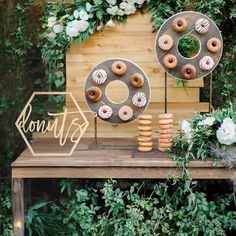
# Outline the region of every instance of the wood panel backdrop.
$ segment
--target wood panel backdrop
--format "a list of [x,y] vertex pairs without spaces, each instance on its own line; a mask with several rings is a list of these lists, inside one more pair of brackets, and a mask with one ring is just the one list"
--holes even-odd
[[[147,12],[143,15],[139,13],[128,17],[126,24],[116,23],[115,28],[107,27],[103,30],[94,34],[86,41],[82,43],[73,43],[67,52],[66,57],[66,75],[67,81],[66,90],[72,93],[83,110],[88,110],[84,97],[84,85],[87,77],[91,69],[98,63],[109,58],[119,57],[128,59],[138,64],[145,72],[149,78],[151,86],[151,100],[146,112],[153,115],[153,127],[154,137],[158,136],[157,125],[158,115],[164,111],[164,72],[156,58],[154,45],[156,33],[152,33],[152,25]],[[202,79],[188,82],[188,89],[176,86],[175,79],[168,77],[168,111],[173,113],[175,118],[176,124],[175,131],[177,127],[178,120],[189,117],[195,111],[207,112],[209,104],[200,102],[200,88],[204,86]],[[98,137],[128,137],[133,138],[137,136],[137,121],[121,126],[109,125],[99,120],[98,123]],[[92,115],[86,114],[89,120],[90,124],[85,134],[86,137],[93,137],[94,131],[93,119]],[[122,92],[117,86],[113,92],[119,96]],[[65,106],[70,107],[72,101],[68,100]]]

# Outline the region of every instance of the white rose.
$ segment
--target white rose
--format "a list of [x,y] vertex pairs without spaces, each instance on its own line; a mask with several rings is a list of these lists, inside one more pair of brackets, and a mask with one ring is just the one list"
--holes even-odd
[[198,125],[205,125],[212,126],[215,121],[215,118],[213,117],[208,117],[198,123]]
[[114,27],[115,25],[115,24],[111,18],[106,24],[106,26],[110,27]]
[[56,33],[52,32],[47,35],[49,37],[47,38],[51,38],[52,39],[56,37]]
[[134,5],[130,4],[127,4],[126,9],[125,7],[124,12],[127,16],[128,15],[135,13],[136,9]]
[[49,17],[48,20],[48,27],[53,27],[57,22],[57,18],[55,17]]
[[117,15],[122,16],[124,15],[124,11],[121,9],[120,8],[117,12]]
[[74,20],[70,22],[69,21],[66,27],[66,31],[67,35],[71,36],[72,37],[77,37],[79,34],[79,22],[78,20]]
[[118,7],[117,6],[113,6],[115,7],[107,8],[107,13],[114,16],[114,14],[115,16],[118,10]]
[[79,18],[79,11],[77,10],[76,9],[73,13],[74,18],[77,19]]
[[218,141],[222,144],[230,145],[236,142],[236,124],[234,124],[231,118],[225,118],[221,126],[217,131],[216,134]]
[[92,7],[92,6],[88,1],[86,4],[86,9],[88,13],[91,9]]
[[61,33],[63,30],[63,26],[59,24],[57,24],[53,26],[53,32],[56,33]]
[[89,16],[86,11],[82,10],[79,12],[79,16],[81,20],[86,21],[89,19]]
[[128,4],[125,2],[121,2],[120,4],[120,8],[123,9],[125,9],[126,8]]
[[140,5],[144,3],[145,0],[136,0],[136,3]]
[[89,23],[88,22],[84,20],[80,20],[79,22],[78,20],[78,28],[80,32],[85,32],[89,26]]
[[115,5],[116,4],[116,0],[106,0],[106,2],[110,5]]

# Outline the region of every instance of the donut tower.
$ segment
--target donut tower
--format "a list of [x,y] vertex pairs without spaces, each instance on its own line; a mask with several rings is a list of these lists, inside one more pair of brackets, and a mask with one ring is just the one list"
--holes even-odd
[[152,122],[152,115],[142,114],[140,115],[139,116],[138,124],[139,135],[137,139],[139,144],[138,149],[141,152],[148,152],[152,151],[153,147],[152,136],[152,126],[151,128]]
[[173,114],[169,113],[164,113],[166,114],[161,114],[158,116],[159,120],[159,138],[157,146],[157,149],[162,152],[163,152],[172,148],[173,144],[172,142],[173,130]]

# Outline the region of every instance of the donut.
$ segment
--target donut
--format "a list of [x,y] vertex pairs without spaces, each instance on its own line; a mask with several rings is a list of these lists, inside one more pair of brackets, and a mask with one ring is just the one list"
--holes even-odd
[[213,57],[208,56],[204,56],[204,57],[200,59],[199,63],[199,67],[203,70],[211,70],[214,66],[215,64],[213,59],[211,58]]
[[132,101],[133,105],[140,108],[145,106],[147,102],[146,95],[142,92],[138,92],[133,96]]
[[175,31],[178,32],[183,32],[187,27],[187,21],[182,17],[176,17],[172,22],[172,26]]
[[164,134],[172,134],[172,129],[160,129],[159,132],[161,135]]
[[125,63],[121,61],[116,61],[112,64],[111,68],[112,72],[118,75],[120,75],[120,76],[125,74],[127,70],[127,67]]
[[140,142],[147,142],[152,140],[152,137],[146,137],[140,136],[136,139]]
[[170,69],[171,69],[175,68],[177,64],[177,60],[176,56],[175,56],[172,54],[168,54],[164,56],[163,61],[163,62],[165,66],[166,67]]
[[209,51],[214,53],[220,50],[221,48],[221,41],[217,38],[210,38],[207,42],[207,48]]
[[138,73],[135,73],[131,75],[130,80],[131,85],[136,88],[142,87],[144,83],[144,79],[142,75]]
[[153,146],[153,142],[139,142],[139,146],[146,147],[152,147]]
[[173,119],[162,119],[157,122],[161,125],[173,124],[171,123],[173,123]]
[[172,47],[174,42],[173,41],[172,37],[168,35],[163,35],[161,36],[160,36],[158,40],[158,44],[161,49],[167,51],[165,50],[170,50]]
[[210,25],[208,20],[204,18],[199,18],[195,23],[195,30],[200,34],[205,34],[209,29],[209,27]]
[[152,121],[150,120],[140,120],[139,119],[138,124],[143,125],[151,125],[152,123]]
[[151,131],[151,126],[138,126],[138,130],[143,131]]
[[160,129],[172,129],[173,125],[172,127],[172,124],[167,124],[165,125],[160,125]]
[[147,137],[151,137],[152,136],[152,132],[150,131],[140,131],[139,134],[141,136]]
[[97,69],[99,70],[95,70],[92,75],[93,81],[97,84],[103,84],[106,80],[107,79],[107,75],[106,71],[102,69]]
[[102,92],[100,88],[93,86],[95,87],[91,87],[86,90],[86,94],[87,98],[93,102],[96,102],[100,100],[102,96]]
[[173,119],[173,114],[171,113],[164,113],[162,114],[161,114],[157,117],[160,119]]
[[169,148],[163,148],[158,146],[157,149],[161,152],[166,152],[170,150]]
[[172,142],[172,138],[162,139],[159,138],[159,143],[168,143]]
[[147,147],[139,146],[138,149],[140,152],[148,152],[152,151],[153,148],[151,147]]
[[163,139],[172,138],[172,134],[170,133],[168,134],[161,134],[159,135],[159,139]]
[[123,106],[122,106],[118,112],[118,114],[119,118],[123,121],[127,121],[131,119],[133,116],[133,109],[129,106],[125,106],[127,105]]
[[103,119],[105,119],[105,120],[110,118],[112,116],[113,112],[112,108],[111,107],[107,105],[104,105],[100,107],[98,111],[99,116]]
[[165,148],[171,148],[173,145],[173,143],[171,142],[167,143],[158,143],[158,147]]
[[159,135],[159,139],[168,139],[172,138],[172,134],[170,133],[168,134],[161,134]]
[[152,120],[152,115],[146,114],[141,114],[138,116],[139,120],[139,121],[144,120]]
[[194,79],[196,75],[196,70],[194,66],[190,64],[186,64],[186,65],[182,67],[181,72],[182,78],[188,80]]

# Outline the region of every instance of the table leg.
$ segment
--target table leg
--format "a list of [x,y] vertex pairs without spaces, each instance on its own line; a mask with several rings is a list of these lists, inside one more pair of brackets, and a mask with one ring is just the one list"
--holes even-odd
[[24,236],[24,180],[21,178],[13,178],[12,181],[12,187],[13,213],[13,226],[14,236]]

